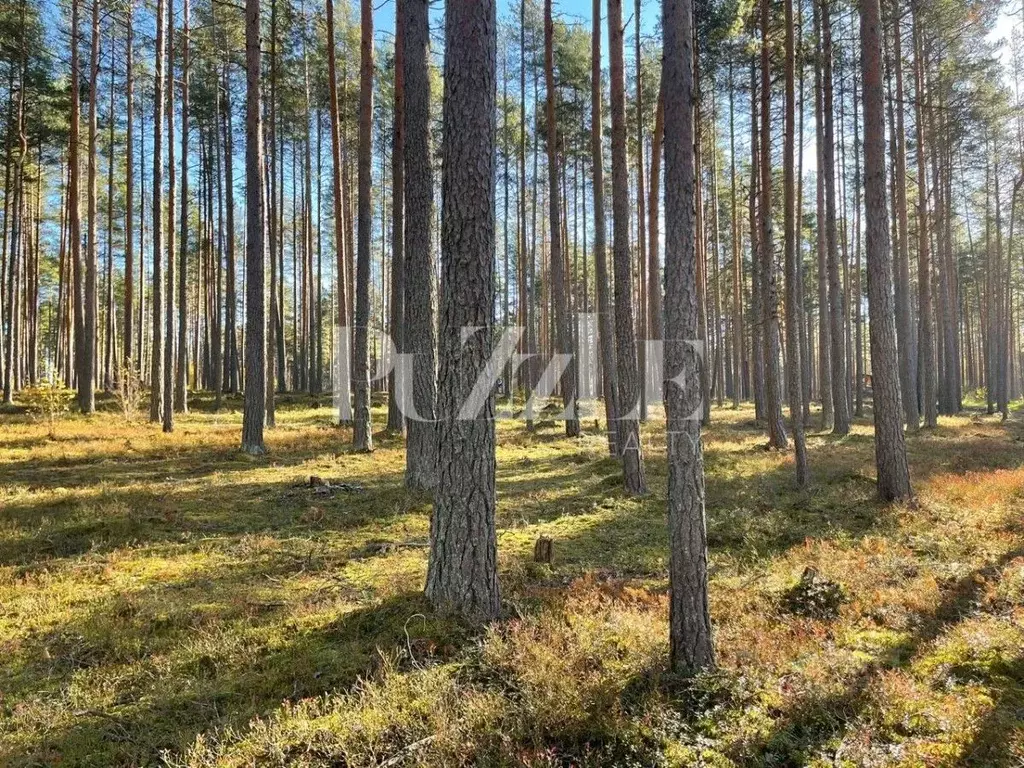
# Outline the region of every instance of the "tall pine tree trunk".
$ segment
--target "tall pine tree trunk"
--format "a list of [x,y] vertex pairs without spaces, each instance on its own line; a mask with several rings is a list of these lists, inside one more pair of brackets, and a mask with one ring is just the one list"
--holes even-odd
[[886,200],[885,133],[882,88],[882,38],[879,0],[862,0],[860,12],[862,69],[863,75],[866,233],[871,354],[873,365],[873,389],[876,461],[878,474],[878,495],[884,501],[907,500],[912,494],[902,421],[892,278],[892,261]]
[[[607,265],[607,230],[606,226],[602,103],[603,94],[601,62],[601,0],[592,0],[593,12],[591,63],[591,154],[593,178],[594,213],[594,243],[593,247],[598,310],[598,331],[600,346],[602,390],[604,396],[609,452],[614,456],[618,456],[618,394],[612,298]],[[521,172],[525,178],[525,162]]]
[[622,459],[626,492],[633,496],[647,492],[640,435],[638,413],[640,384],[637,365],[629,223],[630,215],[628,184],[629,174],[627,161],[622,8],[622,0],[608,0],[609,47],[611,68],[612,159],[613,245],[618,396],[618,446]]
[[[426,595],[435,607],[452,610],[471,619],[490,620],[500,612],[495,525],[495,407],[493,393],[470,414],[462,413],[463,405],[491,358],[494,295],[496,94],[496,10],[494,0],[449,0],[446,6],[442,170],[442,239],[438,481],[433,515]],[[464,343],[463,329],[476,329]]]
[[360,89],[359,116],[357,259],[356,272],[355,340],[353,354],[353,386],[354,390],[353,447],[358,451],[373,450],[369,374],[369,347],[371,242],[372,230],[372,178],[371,174],[373,99],[373,10],[371,0],[361,0]]
[[705,508],[704,467],[700,415],[702,394],[698,372],[700,360],[688,340],[696,339],[698,322],[694,197],[695,190],[692,25],[692,6],[690,0],[663,0],[664,56],[663,61],[666,131],[664,146],[666,230],[665,251],[665,363],[668,458],[668,508],[670,543],[670,660],[674,672],[689,675],[715,665],[707,587],[708,565]]
[[245,343],[245,385],[242,436],[242,450],[255,456],[265,452],[263,435],[265,418],[267,375],[265,268],[264,200],[262,147],[263,143],[260,86],[261,76],[260,0],[246,0],[245,13],[246,48],[246,316]]
[[430,151],[429,21],[427,0],[401,0],[405,21],[403,32],[404,44],[404,118],[405,252],[404,351],[415,355],[411,386],[416,415],[407,414],[406,487],[416,490],[432,490],[437,482],[437,432],[434,423],[437,394],[436,348],[437,344],[436,320],[434,307],[435,265],[432,237],[434,217],[433,194],[434,190]]

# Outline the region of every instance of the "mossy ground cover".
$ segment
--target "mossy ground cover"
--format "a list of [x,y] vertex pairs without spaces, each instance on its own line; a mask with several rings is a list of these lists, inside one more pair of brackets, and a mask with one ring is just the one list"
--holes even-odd
[[[668,675],[664,431],[656,417],[645,428],[651,494],[640,501],[625,498],[602,436],[592,429],[581,441],[566,440],[555,423],[528,434],[518,422],[499,425],[497,524],[506,619],[484,630],[433,613],[422,598],[431,499],[404,491],[402,441],[381,434],[371,456],[348,452],[349,431],[331,426],[329,410],[289,396],[281,401],[265,458],[252,459],[239,452],[240,401],[230,399],[218,414],[201,398],[169,437],[149,424],[127,424],[108,401],[94,418],[64,417],[55,427],[14,410],[0,415],[0,766],[695,765],[1018,766],[1024,757],[1024,424],[971,412],[908,438],[918,504],[885,508],[874,501],[871,422],[859,421],[849,437],[809,436],[812,486],[796,491],[790,457],[765,451],[750,408],[716,410],[706,438],[712,610],[721,671],[689,682]],[[552,565],[532,563],[533,544],[542,535],[555,541]]]

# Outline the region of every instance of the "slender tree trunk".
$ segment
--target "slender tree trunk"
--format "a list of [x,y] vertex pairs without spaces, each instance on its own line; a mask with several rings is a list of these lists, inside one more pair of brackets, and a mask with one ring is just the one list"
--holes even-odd
[[850,430],[850,420],[845,332],[845,305],[840,274],[840,259],[837,230],[833,91],[831,9],[829,0],[821,0],[822,54],[824,60],[823,71],[823,164],[820,172],[824,175],[825,197],[825,225],[828,289],[831,378],[834,419],[833,434],[846,435]]
[[[390,337],[395,350],[400,353],[404,350],[404,275],[405,271],[404,236],[404,132],[405,126],[404,103],[404,41],[405,11],[401,4],[406,0],[396,0],[394,71],[394,106],[392,148],[392,241],[390,315]],[[392,369],[388,384],[388,431],[398,434],[404,432],[405,421],[399,402],[396,384],[396,373]]]
[[369,451],[373,449],[370,405],[369,364],[370,280],[372,221],[372,173],[371,168],[372,150],[373,86],[373,10],[371,0],[361,0],[360,92],[358,172],[358,214],[355,337],[353,360],[354,412],[353,447],[358,451]]
[[862,0],[860,13],[863,80],[865,163],[865,197],[867,220],[868,288],[869,298],[871,353],[873,364],[873,388],[876,460],[878,475],[878,495],[884,501],[907,500],[912,495],[902,422],[903,413],[900,395],[892,278],[892,258],[890,246],[888,214],[885,196],[885,134],[883,101],[881,24],[879,0]]
[[126,373],[139,371],[142,363],[135,355],[135,315],[134,216],[134,13],[134,1],[127,4],[126,21],[126,99],[125,218],[124,247],[125,251],[124,272],[124,321],[123,366]]
[[[614,456],[619,456],[618,423],[619,411],[613,309],[607,262],[606,226],[602,102],[603,94],[601,60],[601,0],[593,0],[591,67],[591,151],[594,205],[594,241],[593,248],[598,309],[598,333],[600,340],[602,390],[604,398],[609,452]],[[522,172],[525,178],[525,163]]]
[[632,276],[629,236],[630,207],[629,203],[625,105],[622,0],[608,0],[609,47],[611,67],[613,240],[618,398],[618,448],[622,457],[626,492],[636,496],[647,492],[638,418],[639,388],[634,320]]
[[895,285],[896,324],[900,377],[905,420],[909,429],[916,431],[919,427],[920,416],[918,405],[917,380],[914,362],[915,348],[913,341],[913,330],[909,246],[909,233],[907,187],[906,131],[904,118],[906,94],[904,86],[900,0],[893,0],[892,9],[894,49],[893,53],[896,85],[894,110],[896,119],[892,131],[896,149],[894,169],[898,243],[896,254]]
[[922,387],[922,401],[924,408],[924,426],[931,429],[937,426],[937,402],[935,366],[935,349],[933,325],[932,282],[932,268],[930,255],[931,239],[929,232],[927,153],[925,141],[925,72],[923,36],[920,0],[915,0],[913,5],[914,17],[913,29],[915,50],[915,93],[917,148],[918,214],[918,262],[920,350]]
[[791,422],[795,448],[797,485],[802,488],[808,483],[808,473],[804,420],[800,329],[800,313],[801,295],[800,291],[795,168],[796,164],[795,149],[796,111],[795,72],[796,60],[793,0],[785,0],[785,87],[786,93],[783,164],[784,176],[784,257],[786,273],[786,318],[788,391]]
[[263,145],[260,88],[261,68],[260,0],[246,0],[245,13],[246,48],[246,269],[245,385],[242,436],[242,450],[255,456],[265,452],[263,436],[266,404],[267,366],[266,326],[264,201],[262,149]]
[[174,311],[176,282],[175,277],[175,215],[176,173],[174,156],[174,0],[168,0],[167,41],[167,84],[166,97],[168,101],[166,116],[167,126],[167,155],[168,185],[166,271],[165,304],[164,388],[165,392],[163,403],[162,426],[164,433],[173,432],[174,406],[175,359],[177,340],[175,329],[176,316]]
[[437,481],[437,432],[434,422],[437,396],[435,290],[435,263],[433,254],[434,188],[430,152],[429,18],[427,0],[401,0],[405,21],[403,32],[404,48],[404,116],[405,252],[404,351],[415,355],[411,381],[412,399],[417,417],[407,413],[406,486],[415,490],[433,490]]
[[576,393],[577,375],[577,359],[567,296],[569,289],[565,273],[565,261],[561,231],[561,206],[559,196],[559,160],[556,118],[556,97],[554,74],[554,57],[552,0],[544,0],[546,106],[546,120],[549,191],[548,198],[551,229],[551,279],[554,316],[554,346],[557,354],[569,356],[569,363],[562,372],[560,386],[565,412],[565,429],[567,437],[579,437],[580,431]]
[[[180,233],[178,280],[178,351],[176,361],[174,401],[176,412],[187,413],[187,376],[189,364],[187,348],[187,274],[190,220],[189,215],[189,130],[190,109],[189,100],[190,59],[189,0],[182,0],[182,19],[181,116],[181,172]],[[197,367],[199,360],[193,361]]]
[[701,421],[695,417],[703,399],[698,372],[700,361],[687,340],[696,338],[698,321],[694,211],[695,170],[694,155],[694,115],[692,6],[690,0],[663,0],[664,55],[663,72],[666,124],[672,127],[665,135],[666,278],[665,323],[666,348],[665,369],[669,477],[668,486],[668,508],[670,543],[670,660],[674,672],[690,675],[715,665],[707,587],[708,574],[703,451],[701,441]]
[[[83,357],[78,376],[85,381],[79,386],[82,395],[81,410],[85,413],[92,413],[95,409],[95,383],[98,321],[98,301],[97,278],[98,267],[97,176],[98,166],[97,127],[98,91],[100,46],[99,0],[94,0],[93,5],[91,30],[90,103],[88,123],[87,207],[88,237],[85,270],[85,333],[83,343]],[[20,204],[21,171],[24,155],[21,149],[16,169],[15,208],[15,222],[21,218],[17,209]],[[12,247],[16,247],[20,237],[20,232],[18,237],[12,236]]]
[[777,279],[773,245],[771,150],[771,118],[770,25],[770,0],[760,0],[761,26],[761,96],[760,165],[760,193],[759,220],[761,235],[759,239],[761,268],[763,312],[761,316],[764,336],[765,415],[768,423],[769,446],[784,451],[788,444],[782,413],[782,385],[779,359],[781,351],[780,327],[778,311]]
[[[498,616],[501,602],[496,569],[494,396],[490,394],[469,413],[462,412],[463,405],[491,358],[494,295],[496,94],[496,10],[494,0],[449,0],[446,7],[442,171],[442,242],[438,468],[439,473],[431,531],[431,546],[425,595],[436,607],[450,609],[471,619],[488,620]],[[463,344],[463,329],[476,329]]]
[[157,0],[156,20],[156,47],[154,57],[154,108],[152,158],[153,165],[152,202],[152,275],[153,285],[151,303],[151,369],[150,384],[151,388],[150,421],[156,423],[161,420],[165,395],[163,370],[164,362],[163,346],[164,342],[163,331],[163,228],[163,154],[165,63],[165,47],[164,32],[166,20],[165,0]]

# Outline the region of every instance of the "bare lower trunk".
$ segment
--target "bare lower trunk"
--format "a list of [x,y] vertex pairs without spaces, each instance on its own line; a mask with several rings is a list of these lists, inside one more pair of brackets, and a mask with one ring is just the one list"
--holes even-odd
[[[501,608],[496,564],[494,396],[490,393],[473,413],[461,413],[463,405],[490,359],[494,292],[496,95],[496,10],[494,0],[448,0],[446,11],[442,170],[442,242],[438,460],[438,480],[431,529],[431,546],[425,595],[438,608],[451,610],[471,619],[488,620],[497,617]],[[475,329],[463,343],[463,328]]]
[[638,418],[639,390],[634,315],[629,226],[630,213],[627,164],[622,9],[621,0],[608,0],[608,23],[611,72],[613,234],[613,243],[618,395],[619,404],[618,425],[619,450],[622,457],[626,493],[637,495],[647,492]]
[[372,4],[370,0],[361,0],[361,45],[358,174],[358,209],[355,326],[355,336],[353,354],[353,377],[354,399],[352,444],[356,451],[369,451],[373,449],[369,376],[370,275],[372,224],[372,174],[373,48],[373,33]]
[[912,494],[902,423],[892,278],[892,261],[886,200],[885,131],[883,114],[881,21],[879,0],[862,0],[860,14],[864,112],[866,240],[868,261],[868,282],[875,432],[875,444],[879,497],[884,501],[907,500]]
[[265,452],[263,440],[267,375],[265,271],[265,251],[261,106],[260,89],[261,71],[260,0],[246,0],[246,78],[247,90],[246,113],[246,323],[245,346],[245,397],[242,434],[242,449],[249,454],[261,454]]
[[670,659],[674,672],[690,675],[715,665],[708,598],[704,468],[700,417],[702,394],[698,372],[700,362],[688,340],[696,338],[698,321],[694,202],[695,186],[693,104],[692,8],[690,0],[663,0],[665,51],[663,66],[666,124],[673,127],[665,135],[665,203],[666,217],[665,270],[666,404],[669,476],[668,485],[668,508],[670,543]]
[[434,216],[433,197],[433,177],[430,154],[430,130],[429,33],[427,0],[402,0],[400,7],[405,15],[404,35],[405,157],[405,324],[403,342],[405,352],[415,355],[411,386],[416,416],[407,413],[406,486],[415,490],[432,490],[437,482],[437,431],[434,423],[437,394],[436,352],[437,338],[434,304],[435,268],[432,238]]

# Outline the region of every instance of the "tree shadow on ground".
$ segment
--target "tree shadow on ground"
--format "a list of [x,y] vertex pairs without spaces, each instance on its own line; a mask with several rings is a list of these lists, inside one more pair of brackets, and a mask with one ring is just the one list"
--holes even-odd
[[990,580],[999,578],[1004,566],[1024,554],[1024,547],[1003,554],[994,561],[969,573],[944,589],[941,600],[931,611],[918,617],[920,623],[909,637],[886,650],[859,670],[843,691],[827,696],[810,698],[799,703],[777,720],[771,731],[758,743],[738,745],[734,758],[741,761],[752,760],[758,765],[802,765],[814,758],[818,750],[842,735],[868,707],[882,675],[888,671],[904,668],[931,643],[953,626],[972,615]]

